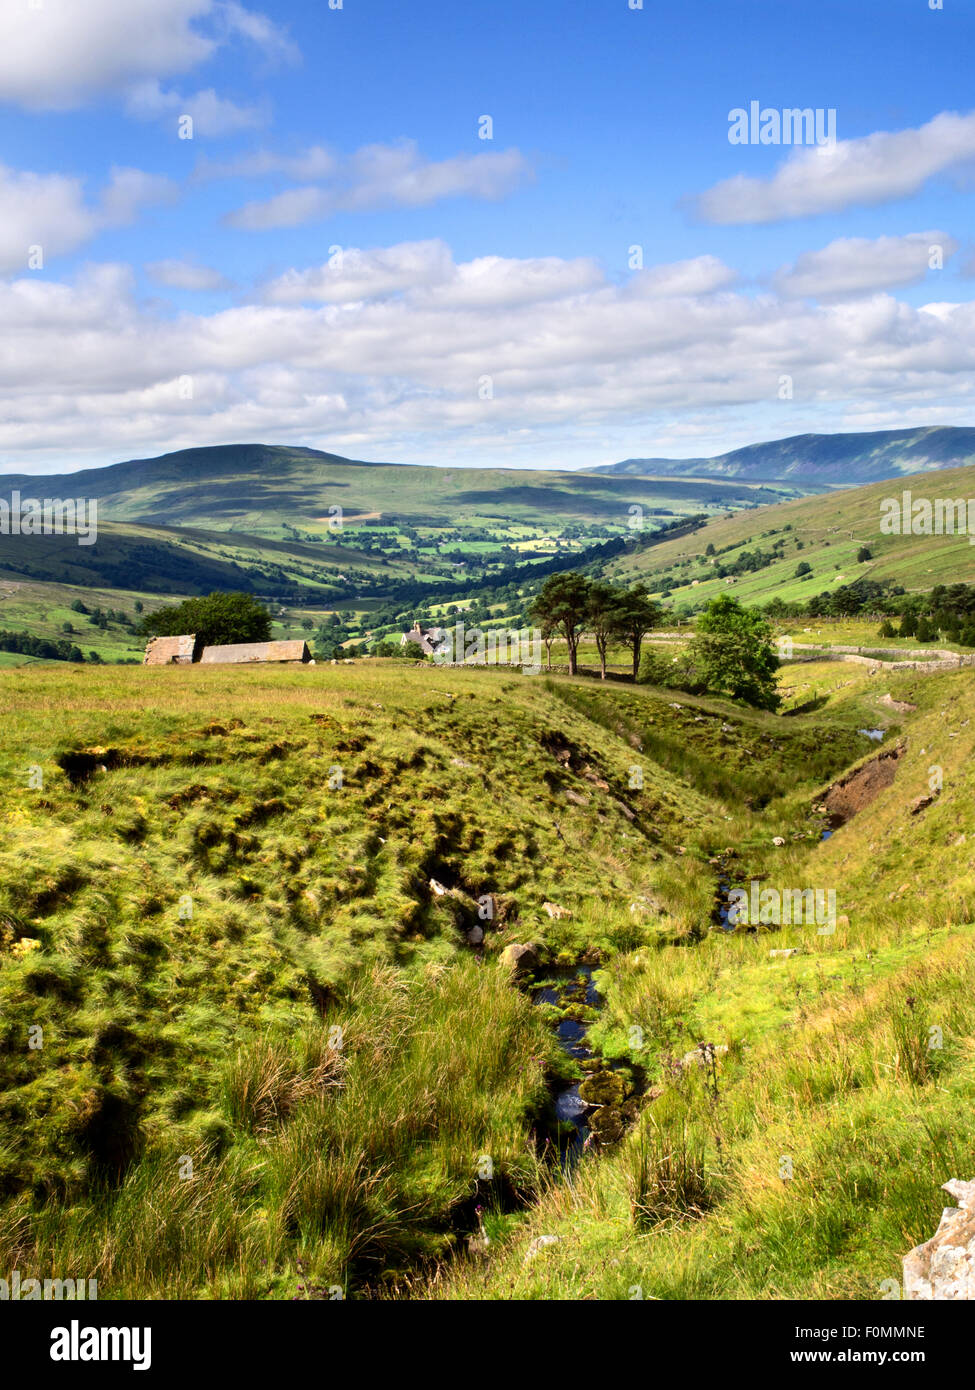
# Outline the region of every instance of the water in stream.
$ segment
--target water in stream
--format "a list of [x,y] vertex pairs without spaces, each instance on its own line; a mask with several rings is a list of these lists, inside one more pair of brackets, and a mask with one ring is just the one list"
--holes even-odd
[[[590,1132],[586,1117],[592,1108],[578,1095],[582,1079],[561,1085],[553,1099],[555,1114],[561,1125],[569,1125],[571,1129],[561,1128],[558,1140],[561,1164],[564,1169],[575,1162],[584,1150]],[[569,969],[548,972],[553,983],[540,987],[534,994],[535,1004],[548,1003],[564,1009],[567,1005],[583,1005],[597,1009],[602,1002],[593,980],[593,966],[579,965]],[[586,1041],[589,1024],[564,1015],[559,1021],[556,1033],[564,1050],[578,1062],[593,1058],[593,1051]]]

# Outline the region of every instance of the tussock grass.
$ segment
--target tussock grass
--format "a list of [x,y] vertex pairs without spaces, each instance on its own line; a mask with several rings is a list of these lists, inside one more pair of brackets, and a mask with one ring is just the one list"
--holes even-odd
[[[337,1287],[348,1293],[450,1297],[748,1297],[875,1297],[904,1252],[936,1226],[943,1180],[975,1170],[975,814],[971,675],[889,678],[881,689],[850,667],[801,668],[824,702],[813,714],[777,718],[648,688],[537,680],[484,671],[385,671],[377,666],[287,671],[26,669],[2,672],[8,729],[0,760],[0,1265],[98,1278],[101,1297],[318,1297]],[[604,1053],[642,1071],[654,1099],[618,1149],[585,1157],[568,1180],[539,1166],[536,1130],[563,1057],[545,1020],[497,963],[506,944],[531,941],[546,965],[596,958],[605,1004],[589,1036]],[[725,933],[711,930],[719,874],[735,883],[834,889],[839,922],[831,935],[789,926]],[[823,844],[815,809],[830,778],[871,751],[856,729],[884,722],[907,742],[894,785]],[[488,1258],[460,1257],[478,1204],[492,1236]],[[715,1077],[683,1058],[704,1042],[721,1046]],[[909,812],[937,765],[944,789],[922,813]],[[57,759],[72,752],[103,761],[74,781]],[[483,902],[492,905],[479,957],[466,940]],[[528,1240],[552,1232],[562,1238],[525,1264]],[[894,723],[880,693],[919,705]]]

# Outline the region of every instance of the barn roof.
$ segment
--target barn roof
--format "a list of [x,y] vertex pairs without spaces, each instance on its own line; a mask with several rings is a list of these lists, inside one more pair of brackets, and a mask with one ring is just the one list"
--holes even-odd
[[306,662],[310,660],[310,652],[304,639],[291,640],[215,646],[209,646],[204,649],[200,659],[202,664],[245,664],[269,662]]
[[160,664],[164,665],[176,662],[193,662],[196,645],[196,634],[156,637],[151,639],[147,644],[143,664],[155,665]]

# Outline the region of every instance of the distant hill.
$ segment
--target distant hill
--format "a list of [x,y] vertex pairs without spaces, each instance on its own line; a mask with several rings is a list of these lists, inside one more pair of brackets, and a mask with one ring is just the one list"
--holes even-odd
[[563,560],[567,565],[590,546],[631,536],[634,512],[653,530],[692,515],[713,516],[796,497],[804,489],[732,479],[613,477],[578,472],[448,468],[359,461],[308,448],[245,444],[196,448],[62,475],[10,475],[0,478],[0,496],[83,498],[98,501],[98,544],[80,547],[72,536],[0,535],[0,580],[173,595],[234,588],[302,606],[408,591],[464,587],[473,573],[499,575],[515,567]]
[[[953,487],[975,496],[975,428],[798,437],[741,449],[712,460],[631,460],[592,472],[452,468],[358,461],[314,449],[254,444],[201,447],[69,474],[0,476],[0,495],[98,499],[98,544],[79,547],[73,537],[0,535],[0,580],[156,595],[200,593],[213,588],[238,588],[299,607],[396,597],[412,603],[421,592],[454,593],[492,582],[504,586],[547,565],[570,565],[611,540],[627,551],[611,564],[611,572],[653,578],[658,588],[697,605],[723,586],[706,560],[689,561],[712,542],[730,566],[744,549],[770,550],[766,536],[785,537],[785,547],[755,570],[736,572],[736,593],[746,600],[807,595],[856,575],[893,579],[913,589],[975,576],[975,550],[965,539],[880,537],[878,499],[849,486],[884,487],[890,478],[947,467],[949,455],[970,454],[969,476],[953,478]],[[676,533],[647,548],[637,537],[678,523]],[[693,516],[707,522],[691,537],[679,522]],[[800,557],[814,565],[811,579],[793,576]],[[867,544],[874,559],[858,565],[855,552]],[[345,524],[330,528],[337,507]]]
[[789,482],[804,488],[862,485],[903,475],[975,464],[975,427],[934,427],[903,430],[819,435],[807,434],[746,446],[715,457],[687,459],[635,458],[595,468],[592,472],[631,476],[722,477],[771,483]]
[[521,523],[555,534],[571,523],[627,528],[631,504],[667,514],[738,508],[783,500],[809,490],[792,484],[769,487],[743,479],[632,480],[585,472],[502,469],[461,469],[352,460],[312,449],[250,444],[196,448],[64,475],[0,476],[0,496],[17,487],[25,495],[97,498],[102,519],[160,526],[189,526],[295,539],[294,529],[314,535],[328,532],[329,506],[340,506],[346,520],[455,529]]

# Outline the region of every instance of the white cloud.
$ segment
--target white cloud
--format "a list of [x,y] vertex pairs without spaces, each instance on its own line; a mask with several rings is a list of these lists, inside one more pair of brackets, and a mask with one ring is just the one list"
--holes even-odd
[[145,268],[149,279],[154,283],[167,288],[194,291],[215,291],[231,288],[231,283],[219,270],[192,262],[175,259],[169,259],[147,264]]
[[429,306],[489,310],[540,304],[557,299],[565,299],[605,286],[605,278],[596,261],[589,258],[578,258],[568,262],[556,257],[520,259],[489,256],[460,265],[428,297]]
[[278,304],[345,303],[376,300],[405,292],[432,310],[438,307],[484,309],[534,304],[588,290],[604,283],[604,275],[595,261],[582,258],[568,262],[557,258],[513,259],[489,256],[456,265],[446,244],[439,239],[370,250],[336,248],[336,254],[324,265],[300,272],[292,270],[265,285],[262,296],[265,302]]
[[668,265],[649,268],[639,274],[634,281],[634,291],[642,296],[668,298],[677,296],[706,294],[721,289],[727,288],[739,278],[736,272],[712,255],[703,255],[696,258]]
[[837,239],[822,249],[800,255],[795,263],[778,271],[772,281],[776,289],[781,295],[829,299],[844,298],[917,283],[926,278],[938,251],[944,264],[958,249],[958,242],[945,232],[933,231],[894,237]]
[[292,270],[264,286],[263,299],[273,304],[329,303],[339,304],[380,298],[390,294],[449,280],[456,272],[449,248],[442,241],[433,240],[371,250],[340,249],[333,259],[321,266],[302,271]]
[[114,168],[97,204],[86,203],[83,181],[62,175],[41,175],[0,166],[0,206],[4,207],[0,224],[0,271],[18,271],[26,268],[31,247],[40,247],[45,265],[55,256],[72,253],[106,227],[130,224],[144,205],[174,200],[178,190],[169,180],[134,169]]
[[173,89],[163,90],[157,79],[141,83],[129,89],[125,97],[126,111],[135,118],[146,120],[178,119],[189,115],[193,121],[194,136],[219,137],[263,125],[269,120],[267,105],[243,106],[219,96],[212,87],[187,96]]
[[[14,103],[31,110],[72,110],[105,95],[118,95],[138,105],[155,82],[189,72],[209,60],[220,47],[239,37],[259,46],[264,54],[292,60],[297,53],[282,29],[260,13],[246,9],[234,0],[46,0],[35,10],[23,0],[7,0],[0,9],[0,102]],[[200,93],[196,99],[205,106],[211,93]]]
[[99,222],[105,226],[124,226],[134,221],[143,206],[174,202],[178,196],[178,186],[166,177],[147,173],[137,169],[116,167],[111,170],[110,181],[102,194]]
[[411,207],[425,206],[445,198],[467,196],[493,200],[505,196],[531,176],[530,165],[518,150],[457,156],[436,162],[423,158],[415,141],[405,140],[393,145],[366,145],[348,157],[336,160],[326,183],[287,190],[266,200],[251,202],[227,216],[226,224],[248,230],[267,230],[326,220],[337,212],[362,211],[402,206]]
[[260,48],[265,56],[289,62],[300,61],[300,53],[297,47],[290,39],[285,30],[264,14],[248,9],[237,0],[222,0],[214,5],[213,13],[218,25],[227,34],[243,37]]
[[708,222],[727,224],[755,224],[839,211],[853,206],[874,205],[916,193],[929,179],[975,158],[975,112],[964,115],[945,111],[918,128],[894,132],[880,132],[830,145],[795,148],[771,178],[765,179],[741,174],[719,183],[693,200],[698,215]]
[[[727,267],[690,275],[685,263],[650,271],[650,285],[704,284],[699,294],[641,294],[639,275],[617,286],[588,261],[490,259],[456,263],[438,241],[355,252],[336,285],[325,278],[328,267],[293,272],[262,288],[267,300],[208,313],[179,313],[138,298],[127,267],[91,266],[70,286],[27,275],[0,287],[0,458],[10,470],[33,460],[53,467],[244,438],[312,444],[362,456],[535,462],[543,448],[550,460],[582,460],[644,451],[648,435],[687,436],[693,452],[704,451],[708,430],[720,443],[840,427],[850,409],[887,418],[920,412],[953,424],[969,419],[975,395],[975,303],[913,307],[882,293],[831,304],[712,287],[723,284]],[[795,401],[778,401],[779,376],[793,376]],[[494,399],[483,400],[477,388],[485,374],[493,380]],[[194,381],[191,400],[177,386],[187,375]]]
[[339,169],[339,159],[334,153],[321,146],[314,146],[291,156],[267,150],[259,150],[224,163],[202,159],[194,175],[196,181],[220,178],[261,178],[279,175],[303,181],[312,181],[330,177]]
[[45,259],[74,250],[94,235],[95,219],[92,210],[85,205],[82,181],[70,177],[22,172],[0,166],[0,203],[5,211],[0,223],[0,267],[5,271],[27,269],[30,246],[40,246]]

